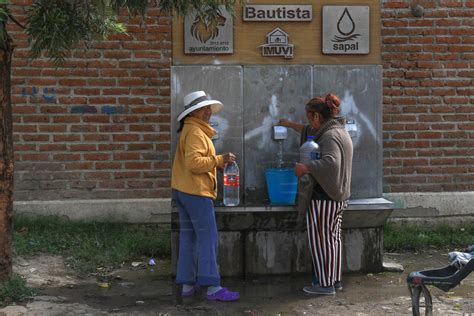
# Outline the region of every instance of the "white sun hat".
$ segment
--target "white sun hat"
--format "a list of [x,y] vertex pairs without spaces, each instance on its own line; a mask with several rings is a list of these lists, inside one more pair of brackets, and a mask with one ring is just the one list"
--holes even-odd
[[211,105],[211,110],[213,114],[220,112],[223,108],[223,104],[219,101],[215,100],[211,100],[209,96],[203,91],[196,91],[191,93],[190,93],[184,97],[184,109],[178,116],[177,121],[180,121],[190,113],[198,109],[206,106]]

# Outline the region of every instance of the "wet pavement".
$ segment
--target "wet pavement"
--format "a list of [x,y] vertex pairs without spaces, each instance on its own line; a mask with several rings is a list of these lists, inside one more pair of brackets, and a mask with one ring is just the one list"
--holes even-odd
[[[344,290],[333,296],[314,296],[303,293],[302,288],[310,282],[310,275],[260,277],[241,279],[224,279],[222,283],[227,287],[241,292],[241,299],[236,302],[213,302],[205,300],[205,288],[191,298],[182,298],[169,273],[169,261],[159,261],[153,269],[144,264],[137,267],[129,267],[115,271],[108,276],[109,287],[104,289],[95,277],[79,278],[68,276],[65,270],[56,269],[44,272],[39,265],[33,273],[31,268],[41,261],[37,258],[23,259],[30,262],[16,271],[32,281],[32,274],[36,276],[35,282],[40,291],[39,296],[25,306],[9,307],[0,311],[7,315],[182,315],[314,315],[319,314],[342,315],[380,315],[384,314],[411,315],[411,302],[406,283],[406,277],[410,271],[439,268],[447,265],[447,254],[436,251],[423,253],[385,254],[386,260],[402,264],[406,272],[397,272],[357,275],[343,275]],[[446,293],[436,288],[430,288],[433,297],[434,315],[459,315],[474,314],[474,274],[467,277],[461,285]],[[51,266],[52,259],[48,260]]]

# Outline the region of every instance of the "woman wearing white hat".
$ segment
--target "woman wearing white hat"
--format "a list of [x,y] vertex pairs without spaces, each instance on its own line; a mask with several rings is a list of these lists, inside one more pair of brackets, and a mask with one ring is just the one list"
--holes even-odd
[[220,286],[220,275],[218,270],[217,259],[218,236],[213,201],[217,196],[216,168],[222,169],[227,162],[232,162],[236,160],[236,156],[232,153],[217,155],[211,139],[216,132],[209,124],[211,115],[222,110],[223,106],[220,101],[210,99],[204,91],[196,91],[184,96],[184,110],[179,114],[177,119],[180,124],[178,131],[180,135],[175,154],[172,170],[171,186],[174,200],[178,206],[180,225],[180,237],[179,254],[177,268],[176,283],[183,285],[182,296],[192,296],[198,286],[207,286],[207,296],[208,300],[231,301],[239,299],[239,292],[232,292]]

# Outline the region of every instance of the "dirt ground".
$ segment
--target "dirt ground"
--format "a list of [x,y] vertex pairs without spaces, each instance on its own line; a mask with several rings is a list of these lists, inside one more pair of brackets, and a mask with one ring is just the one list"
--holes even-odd
[[[309,284],[310,276],[279,276],[238,279],[224,279],[222,285],[241,292],[241,299],[236,303],[210,302],[205,299],[205,289],[198,293],[194,298],[181,299],[170,275],[170,262],[156,260],[157,265],[150,267],[147,263],[147,259],[126,266],[107,275],[105,279],[98,279],[96,275],[76,276],[65,268],[63,257],[45,255],[28,258],[15,258],[14,271],[27,279],[28,284],[38,289],[39,293],[34,300],[23,306],[9,306],[0,310],[0,315],[188,315],[313,315],[317,314],[336,315],[380,315],[384,314],[411,315],[411,302],[406,283],[408,272],[443,267],[448,264],[446,253],[435,251],[420,253],[386,254],[384,259],[403,265],[405,271],[373,274],[343,275],[344,290],[331,297],[312,296],[302,292],[302,287]],[[474,273],[464,280],[460,285],[449,292],[444,292],[436,288],[429,288],[433,297],[434,315],[459,315],[474,314]]]

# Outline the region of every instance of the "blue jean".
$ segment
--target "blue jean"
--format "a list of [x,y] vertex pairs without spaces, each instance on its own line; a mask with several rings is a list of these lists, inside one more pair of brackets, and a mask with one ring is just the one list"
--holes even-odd
[[217,263],[218,237],[213,201],[211,198],[189,194],[175,190],[173,190],[173,198],[176,202],[179,210],[180,232],[179,254],[177,268],[176,283],[180,284],[208,286],[216,286],[220,285],[220,276]]

